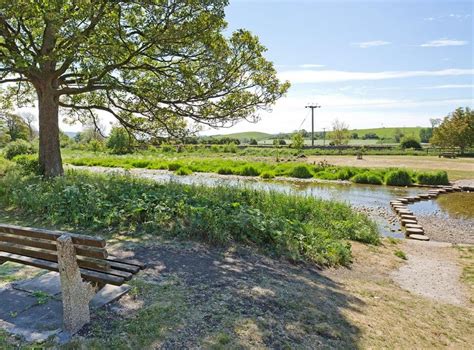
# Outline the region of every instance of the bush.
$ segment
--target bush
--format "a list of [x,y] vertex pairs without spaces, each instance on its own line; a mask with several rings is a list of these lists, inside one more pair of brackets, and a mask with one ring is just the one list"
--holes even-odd
[[184,176],[193,174],[192,170],[186,167],[181,167],[177,170],[176,170],[175,174],[177,175]]
[[246,176],[259,176],[260,174],[260,172],[252,166],[245,166],[239,171],[239,175]]
[[168,166],[168,170],[171,171],[175,171],[182,167],[182,165],[178,163],[169,163]]
[[313,175],[307,166],[303,165],[300,165],[296,166],[292,169],[291,170],[288,175],[291,177],[298,178],[311,178],[314,176]]
[[4,157],[9,160],[11,160],[15,157],[19,155],[24,155],[33,154],[35,151],[32,145],[28,142],[20,139],[15,141],[8,143],[4,150]]
[[422,147],[419,141],[416,139],[412,137],[405,137],[401,140],[400,147],[403,149],[412,149],[421,150],[422,148]]
[[35,155],[19,155],[12,159],[18,165],[21,170],[22,174],[30,174],[39,175],[40,173],[40,169],[38,157]]
[[389,171],[385,176],[385,182],[387,185],[396,186],[408,186],[412,184],[412,181],[411,176],[407,171],[403,170],[392,170],[394,171]]
[[444,171],[438,171],[434,172],[423,172],[419,173],[416,175],[416,179],[417,183],[421,184],[432,185],[449,185],[449,181],[447,173]]
[[262,173],[261,173],[260,177],[264,179],[270,179],[275,178],[275,173],[270,171],[266,171]]
[[223,167],[219,168],[218,167],[217,173],[221,175],[230,175],[234,174],[233,170],[229,168]]
[[360,173],[356,175],[351,178],[351,181],[356,183],[367,184],[379,185],[384,184],[382,180],[379,176],[368,171],[369,172]]
[[133,149],[133,139],[129,134],[126,129],[119,127],[113,127],[107,142],[107,148],[109,148],[113,154],[123,154],[132,153]]
[[232,143],[225,145],[223,151],[226,153],[237,153],[237,148],[236,144],[232,142]]

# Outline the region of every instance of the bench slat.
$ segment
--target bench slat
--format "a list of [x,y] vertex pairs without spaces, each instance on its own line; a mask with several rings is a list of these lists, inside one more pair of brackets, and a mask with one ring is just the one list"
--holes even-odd
[[[32,266],[58,272],[58,263],[50,261],[29,257],[8,253],[0,252],[0,260],[4,260]],[[91,270],[80,268],[80,272],[83,279],[93,282],[110,284],[118,286],[122,285],[125,281],[125,279],[118,276]]]
[[[23,255],[29,257],[52,261],[57,263],[58,260],[56,252],[45,250],[39,248],[27,247],[11,243],[0,242],[0,251],[2,251],[14,254]],[[83,257],[77,257],[77,261],[79,266],[84,268],[107,272],[110,270],[110,265],[106,260],[102,260],[94,259]]]
[[135,266],[139,268],[141,270],[145,269],[145,264],[133,259],[124,259],[113,256],[109,256],[107,260],[109,261],[113,261],[128,265]]
[[[14,243],[19,245],[32,247],[55,251],[57,251],[57,247],[55,241],[47,240],[36,238],[32,238],[3,233],[0,232],[0,242]],[[89,247],[85,246],[75,245],[75,250],[77,255],[99,259],[106,259],[108,256],[107,251],[103,248]]]
[[22,236],[26,237],[43,239],[48,240],[57,240],[61,236],[66,234],[71,236],[74,244],[81,245],[103,248],[106,246],[106,241],[101,238],[91,237],[83,235],[73,234],[67,232],[59,231],[53,231],[49,230],[17,226],[13,225],[3,224],[0,223],[0,232],[8,233],[14,235]]

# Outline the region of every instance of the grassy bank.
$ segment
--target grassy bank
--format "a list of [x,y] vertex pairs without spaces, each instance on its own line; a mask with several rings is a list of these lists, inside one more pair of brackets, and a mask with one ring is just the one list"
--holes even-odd
[[129,177],[117,176],[95,175],[83,172],[69,172],[67,176],[51,180],[44,180],[31,176],[21,176],[18,171],[10,171],[0,181],[0,200],[3,206],[21,211],[25,215],[33,216],[40,222],[81,231],[104,234],[121,231],[133,236],[148,233],[154,235],[197,239],[219,245],[237,242],[254,246],[272,255],[284,256],[292,260],[305,260],[325,265],[348,265],[351,260],[351,251],[348,239],[377,245],[379,238],[376,227],[366,216],[356,213],[346,204],[271,192],[258,191],[242,188],[210,188],[169,183],[163,184]]
[[217,173],[223,175],[260,176],[267,179],[279,176],[297,178],[314,178],[328,180],[347,180],[358,183],[373,184],[382,184],[402,186],[410,185],[415,183],[437,185],[445,185],[449,183],[446,172],[442,171],[429,172],[413,171],[402,169],[388,168],[368,169],[370,168],[334,166],[325,162],[320,162],[312,165],[304,162],[293,161],[289,162],[255,161],[248,159],[241,159],[201,157],[159,157],[132,155],[126,156],[98,155],[94,157],[86,157],[66,158],[67,163],[78,166],[98,166],[109,167],[157,169],[174,171],[179,175],[188,175],[193,172]]

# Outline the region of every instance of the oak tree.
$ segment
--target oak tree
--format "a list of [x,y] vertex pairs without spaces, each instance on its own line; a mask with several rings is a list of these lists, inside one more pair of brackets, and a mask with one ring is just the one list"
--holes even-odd
[[287,91],[289,84],[279,82],[272,63],[264,58],[265,47],[247,29],[223,34],[226,27],[224,10],[228,0],[52,0],[0,0],[0,82],[14,88],[17,99],[21,102],[37,101],[39,128],[39,159],[41,171],[47,176],[61,175],[63,171],[59,142],[59,112],[77,120],[98,119],[98,113],[107,113],[113,116],[129,131],[149,136],[180,135],[191,123],[199,123],[215,127],[231,125],[241,119],[258,120],[258,110],[270,106]]

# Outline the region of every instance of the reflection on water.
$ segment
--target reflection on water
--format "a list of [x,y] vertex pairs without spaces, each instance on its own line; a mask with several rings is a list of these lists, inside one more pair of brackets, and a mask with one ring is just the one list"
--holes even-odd
[[264,181],[257,178],[246,178],[230,176],[222,177],[216,176],[212,174],[205,174],[199,173],[189,176],[178,176],[171,173],[147,171],[141,171],[140,176],[162,182],[172,181],[187,184],[192,184],[212,186],[243,186],[254,189],[270,190],[289,193],[306,195],[324,199],[328,199],[340,201],[356,206],[372,206],[389,208],[389,200],[399,197],[418,194],[427,191],[420,188],[405,188],[371,185],[364,185],[345,183],[318,183],[306,181]]
[[446,217],[450,217],[462,219],[474,219],[474,194],[465,192],[457,192],[455,193],[449,193],[441,195],[435,200],[419,202],[412,205],[413,211],[417,213],[426,215],[433,214],[442,215]]

